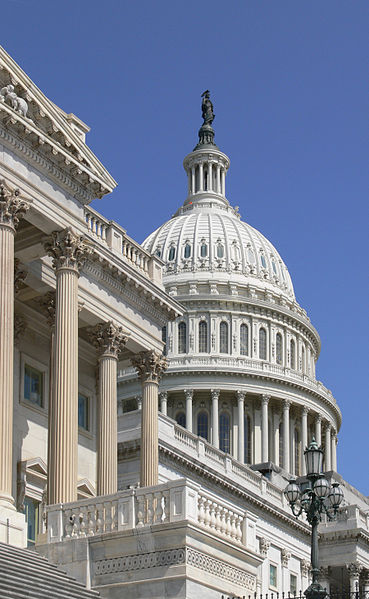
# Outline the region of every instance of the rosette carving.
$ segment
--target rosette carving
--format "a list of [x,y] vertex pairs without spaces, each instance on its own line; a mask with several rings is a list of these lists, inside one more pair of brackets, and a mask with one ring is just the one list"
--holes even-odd
[[51,256],[53,260],[53,266],[56,270],[62,268],[67,268],[79,271],[83,265],[88,256],[92,253],[92,249],[84,237],[75,233],[70,227],[69,227],[61,231],[54,231],[44,242],[45,249],[49,256]]
[[131,361],[132,365],[137,371],[138,375],[142,381],[149,382],[159,382],[161,375],[166,369],[168,365],[167,359],[163,355],[153,351],[149,351],[145,352],[141,352],[134,356]]
[[92,343],[101,355],[108,355],[117,358],[125,346],[128,338],[128,335],[124,332],[122,327],[113,323],[112,321],[105,323],[100,323],[89,331],[89,336]]

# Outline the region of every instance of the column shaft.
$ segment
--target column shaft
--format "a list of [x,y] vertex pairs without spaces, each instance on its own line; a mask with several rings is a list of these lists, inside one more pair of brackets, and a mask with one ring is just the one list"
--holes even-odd
[[214,390],[211,392],[212,400],[212,442],[215,447],[219,449],[219,395],[219,391]]
[[290,470],[290,426],[289,422],[290,418],[289,416],[290,402],[286,400],[283,405],[283,455],[284,453],[283,460],[283,466],[288,473]]
[[167,415],[167,401],[168,393],[165,391],[160,393],[160,411],[161,411],[163,415]]
[[97,456],[97,495],[102,495],[113,494],[117,492],[117,358],[110,355],[102,355],[99,362],[99,389],[98,412]]
[[[308,411],[304,406],[302,413],[302,420],[301,424],[302,432],[302,436],[301,440],[302,444],[302,455],[304,451],[308,444],[307,433],[307,419]],[[305,460],[302,456],[301,464],[302,470],[302,475],[306,475],[306,467]]]
[[194,165],[191,169],[191,190],[192,194],[194,194],[196,190],[195,183],[195,169]]
[[225,196],[225,170],[223,169],[221,169],[221,191],[223,196]]
[[220,165],[217,165],[217,193],[221,194],[221,180],[220,169]]
[[210,192],[213,188],[212,181],[212,164],[213,163],[209,162],[208,167],[208,189]]
[[324,470],[326,471],[330,471],[331,469],[331,425],[327,424],[325,432],[325,463]]
[[317,415],[315,423],[315,440],[319,447],[321,446],[321,416],[319,415]]
[[186,406],[186,429],[191,432],[192,432],[193,428],[193,412],[192,410],[193,406],[192,402],[193,396],[193,391],[191,390],[186,390],[185,392]]
[[238,450],[238,460],[244,464],[244,405],[244,394],[238,391]]
[[335,432],[333,432],[331,442],[332,440],[331,453],[331,467],[333,471],[337,472],[337,436]]
[[158,484],[158,383],[155,381],[143,381],[142,386],[142,414],[141,437],[141,466],[140,481],[141,487],[152,486]]
[[269,396],[263,396],[262,399],[262,463],[267,462],[269,457],[268,452],[268,410]]

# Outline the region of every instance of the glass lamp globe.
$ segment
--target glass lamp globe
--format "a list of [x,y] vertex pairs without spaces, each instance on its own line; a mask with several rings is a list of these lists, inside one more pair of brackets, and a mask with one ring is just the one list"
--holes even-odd
[[338,483],[333,483],[332,487],[328,496],[328,502],[332,508],[337,509],[342,502],[344,497],[343,492],[341,488]]
[[298,486],[294,480],[292,478],[289,483],[285,489],[284,493],[286,497],[290,504],[294,504],[299,499],[300,495],[300,490]]
[[306,471],[307,475],[320,475],[322,471],[323,457],[323,449],[319,448],[314,438],[314,436],[308,448],[305,449],[304,453],[306,465]]
[[311,494],[310,496],[311,491],[310,489],[306,489],[303,493],[301,499],[301,504],[303,508],[307,511],[309,509],[311,502]]
[[313,487],[315,494],[320,498],[326,498],[329,494],[331,490],[329,483],[326,478],[322,477],[315,482],[315,483]]

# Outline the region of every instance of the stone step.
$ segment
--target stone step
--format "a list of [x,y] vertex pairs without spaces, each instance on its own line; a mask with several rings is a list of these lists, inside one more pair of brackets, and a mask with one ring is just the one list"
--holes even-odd
[[17,567],[21,564],[23,569],[34,571],[36,567],[38,572],[44,572],[50,575],[58,576],[64,578],[67,576],[65,570],[59,568],[55,565],[50,563],[46,560],[39,562],[35,560],[30,559],[18,558],[14,555],[6,555],[0,551],[0,564],[7,566],[8,565]]
[[[0,595],[1,599],[58,599],[62,597],[58,589],[54,589],[50,588],[45,591],[41,591],[31,588],[27,585],[16,585],[12,582],[4,581],[0,581]],[[86,596],[78,595],[74,593],[70,593],[69,595],[63,595],[63,599],[66,597],[69,599],[86,599]],[[90,595],[87,597],[97,597],[94,595]]]

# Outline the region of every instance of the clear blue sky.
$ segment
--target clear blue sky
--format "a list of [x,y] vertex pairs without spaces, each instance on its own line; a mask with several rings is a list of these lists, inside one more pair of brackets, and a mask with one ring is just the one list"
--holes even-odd
[[92,127],[87,142],[120,185],[112,195],[93,205],[106,216],[119,222],[139,242],[154,229],[170,217],[186,197],[186,180],[181,160],[195,145],[201,120],[200,94],[210,88],[215,109],[216,144],[232,158],[227,180],[228,200],[239,207],[244,219],[262,232],[278,248],[290,271],[299,303],[306,308],[323,341],[318,367],[318,376],[333,392],[344,414],[338,449],[339,471],[364,493],[369,494],[368,439],[368,316],[367,109],[367,64],[368,4],[360,0],[257,0],[200,2],[191,0],[122,1],[108,0],[3,0],[1,43],[44,93],[67,112],[73,112]]

